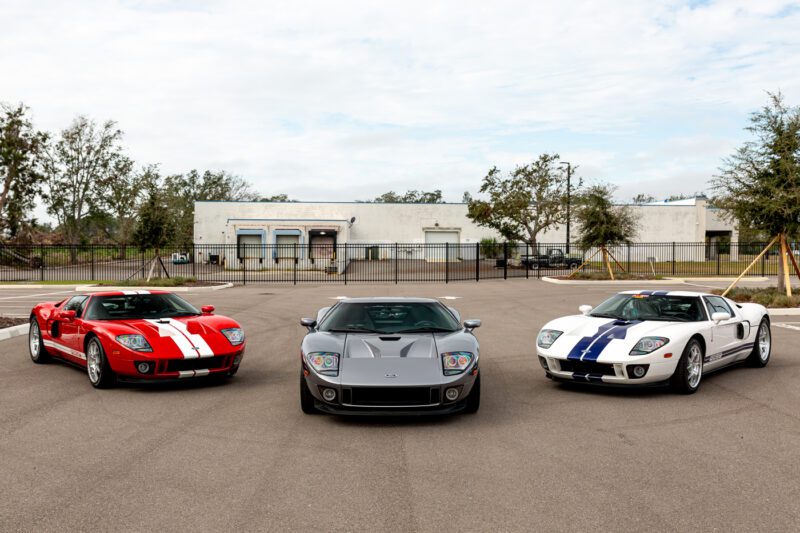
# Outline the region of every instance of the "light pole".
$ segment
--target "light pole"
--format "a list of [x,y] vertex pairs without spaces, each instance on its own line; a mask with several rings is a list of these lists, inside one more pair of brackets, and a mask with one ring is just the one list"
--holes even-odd
[[562,165],[567,164],[567,193],[566,216],[566,254],[570,254],[570,217],[571,195],[571,162],[562,161],[558,164]]

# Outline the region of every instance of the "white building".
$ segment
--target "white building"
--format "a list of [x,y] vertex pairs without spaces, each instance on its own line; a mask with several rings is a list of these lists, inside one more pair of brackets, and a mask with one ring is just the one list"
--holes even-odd
[[[494,230],[478,226],[467,218],[467,204],[398,204],[342,202],[195,202],[194,239],[198,249],[196,261],[215,259],[225,263],[226,248],[222,247],[215,251],[211,245],[236,245],[239,260],[245,260],[256,268],[269,268],[286,260],[330,264],[341,244],[388,245],[400,242],[402,249],[394,250],[391,246],[364,247],[363,254],[369,260],[397,256],[412,259],[445,260],[439,247],[413,245],[440,244],[446,249],[448,260],[474,258],[479,251],[475,244],[486,238],[502,239]],[[639,219],[639,233],[635,241],[642,243],[707,242],[724,238],[734,241],[739,237],[735,226],[721,219],[718,211],[708,206],[705,198],[632,206]],[[549,231],[540,236],[540,243],[563,243],[567,240],[564,226]],[[572,225],[571,240],[576,241],[580,229]],[[452,255],[444,243],[456,245]],[[345,265],[339,257],[337,271]],[[357,250],[358,256],[362,255],[360,248],[351,246]]]

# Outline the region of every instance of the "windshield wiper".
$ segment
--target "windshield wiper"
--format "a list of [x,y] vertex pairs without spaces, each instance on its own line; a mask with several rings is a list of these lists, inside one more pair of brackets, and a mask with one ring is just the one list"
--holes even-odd
[[185,317],[188,316],[201,316],[197,313],[189,312],[181,312],[179,313],[175,313],[162,315],[160,318]]
[[684,318],[674,317],[644,317],[646,318],[641,318],[641,320],[648,321],[648,320],[657,321],[666,321],[685,322],[689,322],[690,320]]
[[367,333],[386,334],[387,332],[379,330],[375,330],[366,328],[335,328],[327,330],[327,332],[342,333]]
[[411,333],[434,332],[453,332],[458,330],[449,329],[438,327],[429,326],[427,327],[423,327],[406,330],[402,330],[393,332],[397,334]]
[[602,313],[590,313],[590,315],[588,316],[602,318],[607,318],[619,320],[625,320],[624,318],[617,315]]

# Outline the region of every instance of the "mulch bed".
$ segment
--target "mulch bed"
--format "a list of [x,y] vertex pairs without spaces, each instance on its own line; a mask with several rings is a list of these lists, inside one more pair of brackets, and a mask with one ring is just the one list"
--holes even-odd
[[22,324],[26,324],[28,321],[27,319],[18,317],[10,317],[0,316],[0,329],[14,326]]

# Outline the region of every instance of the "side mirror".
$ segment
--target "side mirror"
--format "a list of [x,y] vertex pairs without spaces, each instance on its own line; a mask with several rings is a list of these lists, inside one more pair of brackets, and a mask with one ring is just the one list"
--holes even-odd
[[64,321],[69,322],[73,321],[76,317],[76,311],[74,310],[66,310],[68,311],[63,311],[59,314],[59,318]]
[[303,326],[309,329],[312,329],[316,326],[317,322],[315,319],[311,318],[301,318],[300,323]]
[[713,321],[717,324],[718,324],[723,321],[729,320],[731,317],[730,313],[725,312],[714,312],[711,316],[712,321]]
[[463,324],[465,329],[470,330],[476,329],[482,325],[482,321],[479,319],[467,319],[469,320],[465,320]]
[[212,305],[206,305],[201,307],[201,310],[203,314],[212,314],[216,308]]
[[583,305],[579,306],[579,311],[584,315],[589,315],[593,309],[594,308],[590,305]]

